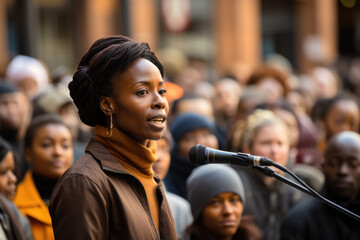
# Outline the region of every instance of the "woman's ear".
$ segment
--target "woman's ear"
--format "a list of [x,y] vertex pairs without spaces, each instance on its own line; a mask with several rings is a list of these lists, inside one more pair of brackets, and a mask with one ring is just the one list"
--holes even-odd
[[100,107],[104,114],[108,116],[112,114],[114,111],[114,102],[112,98],[104,96],[100,96]]

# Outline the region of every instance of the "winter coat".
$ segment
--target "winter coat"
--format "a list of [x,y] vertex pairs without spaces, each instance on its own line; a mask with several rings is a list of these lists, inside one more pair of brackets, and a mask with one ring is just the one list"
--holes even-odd
[[162,183],[158,177],[154,177],[158,184],[157,191],[160,213],[160,231],[157,231],[151,215],[148,202],[144,188],[138,179],[126,171],[121,165],[107,150],[101,143],[94,139],[92,139],[86,149],[86,154],[76,161],[74,165],[60,178],[53,192],[49,208],[53,223],[55,236],[57,240],[78,239],[76,240],[121,239],[176,239],[176,234],[174,222],[169,205],[165,197]]
[[28,171],[25,176],[22,182],[18,185],[16,194],[14,200],[15,204],[21,212],[30,222],[34,240],[53,240],[54,238],[53,230],[50,216],[49,212],[48,207],[41,198],[40,194],[37,189],[34,181],[32,176],[32,172]]

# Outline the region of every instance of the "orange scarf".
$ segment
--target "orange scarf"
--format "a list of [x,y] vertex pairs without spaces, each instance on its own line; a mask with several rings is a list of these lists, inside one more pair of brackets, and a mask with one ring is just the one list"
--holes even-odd
[[106,137],[106,128],[98,125],[94,129],[95,138],[102,143],[111,154],[128,172],[136,177],[142,184],[145,190],[149,204],[151,213],[157,229],[159,229],[159,206],[156,192],[157,184],[153,177],[153,173],[152,165],[157,159],[156,151],[157,147],[156,141],[152,140],[149,140],[146,146],[144,146],[135,141],[115,128],[112,129],[112,137]]

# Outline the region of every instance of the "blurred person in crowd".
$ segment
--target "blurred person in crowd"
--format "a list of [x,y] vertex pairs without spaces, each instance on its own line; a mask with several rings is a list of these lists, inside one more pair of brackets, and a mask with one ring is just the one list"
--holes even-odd
[[317,102],[314,108],[311,116],[318,130],[317,148],[323,153],[325,149],[328,140],[334,135],[342,131],[352,131],[357,132],[359,131],[360,111],[359,104],[358,100],[349,94],[343,93],[331,98],[321,99]]
[[39,61],[39,60],[29,56],[21,55],[16,55],[11,61],[7,67],[5,75],[5,79],[7,82],[17,86],[22,91],[27,95],[30,101],[50,83],[50,78],[49,73],[47,67],[44,62]]
[[[320,193],[326,198],[358,215],[360,214],[360,136],[357,132],[344,131],[333,136],[328,143],[325,152],[325,156],[323,164],[323,170],[325,177],[325,183],[324,187]],[[316,198],[311,198],[296,206],[291,210],[283,220],[282,229],[282,240],[312,240],[325,239],[330,240],[347,239],[351,240],[360,239],[360,233],[359,222],[342,212],[329,206]]]
[[214,107],[211,100],[200,96],[195,94],[186,94],[173,102],[169,116],[169,125],[171,125],[172,119],[176,117],[177,115],[190,112],[191,113],[195,113],[204,116],[210,120],[214,122],[216,130],[215,133],[219,141],[219,149],[223,149],[226,144],[226,129],[220,126],[215,120]]
[[33,239],[32,234],[31,227],[29,221],[23,216],[19,210],[13,203],[16,191],[17,178],[14,173],[16,169],[15,168],[15,159],[16,153],[13,151],[11,146],[0,136],[0,224],[3,228],[0,228],[0,239]]
[[30,168],[26,174],[22,182],[19,183],[15,197],[14,202],[22,213],[27,217],[30,222],[33,234],[35,240],[49,240],[54,239],[54,235],[50,216],[48,208],[50,198],[56,183],[61,175],[71,166],[73,159],[73,146],[71,133],[69,129],[57,115],[41,115],[33,120],[27,129],[24,141],[24,150],[26,159],[30,164]]
[[74,143],[73,141],[74,149],[74,160],[78,159],[78,158],[84,154],[87,143],[80,139],[80,135],[90,134],[84,132],[81,127],[81,121],[78,115],[76,107],[73,102],[69,94],[69,90],[64,85],[60,84],[51,84],[46,88],[44,89],[42,93],[37,96],[36,97],[33,102],[34,110],[33,117],[44,114],[56,114],[60,116],[65,124],[70,128]]
[[179,74],[172,80],[183,89],[185,94],[191,94],[195,88],[195,86],[203,80],[201,72],[197,69],[191,66],[186,66],[183,70],[179,72]]
[[298,153],[298,148],[297,148],[299,140],[300,130],[299,122],[298,117],[294,111],[293,110],[291,106],[285,99],[282,99],[272,104],[267,103],[263,103],[256,106],[255,109],[264,109],[272,111],[275,115],[279,117],[287,126],[289,135],[290,145],[289,158],[287,166],[290,167],[296,162],[296,158]]
[[297,163],[302,164],[311,165],[320,168],[319,164],[321,163],[321,152],[317,148],[318,130],[315,125],[310,116],[311,109],[314,104],[310,99],[312,98],[310,93],[305,93],[306,91],[304,87],[306,84],[306,78],[303,78],[302,81],[297,88],[292,89],[287,95],[286,99],[292,106],[298,117],[300,128],[300,132],[298,146],[298,152],[296,160]]
[[[177,236],[180,236],[180,234],[192,221],[192,216],[189,202],[185,199],[171,192],[165,191],[165,194],[169,203],[174,218]],[[166,130],[164,134],[157,142],[158,147],[157,148],[157,153],[158,159],[153,165],[153,170],[159,177],[162,181],[164,179],[168,172],[171,160],[171,152],[173,145],[173,140],[170,132]],[[166,191],[166,185],[165,188]]]
[[0,81],[0,134],[12,147],[15,152],[18,156],[16,164],[19,170],[20,171],[16,172],[18,180],[21,181],[25,173],[29,167],[27,162],[25,160],[23,153],[23,140],[28,123],[29,118],[30,106],[30,102],[26,97],[17,87],[3,81]]
[[247,81],[247,85],[253,85],[263,90],[266,97],[266,101],[270,103],[274,102],[282,98],[286,97],[289,90],[288,75],[287,77],[286,73],[272,66],[264,64],[255,69]]
[[312,69],[310,74],[309,75],[313,80],[317,86],[316,88],[317,90],[317,94],[316,98],[318,99],[335,97],[339,92],[342,87],[339,77],[336,73],[336,72],[332,70],[329,68],[321,66],[319,66]]
[[157,145],[156,140],[160,139],[166,126],[166,121],[169,108],[166,98],[166,84],[164,80],[164,69],[161,63],[150,49],[148,43],[138,42],[125,36],[116,35],[98,39],[90,48],[81,59],[73,78],[69,85],[70,94],[79,111],[79,115],[82,122],[94,128],[94,137],[90,140],[85,153],[59,180],[51,198],[49,210],[51,215],[56,239],[116,239],[120,236],[125,239],[176,239],[176,229],[170,208],[164,192],[162,182],[153,172],[152,165],[157,159],[156,151]]
[[209,64],[208,60],[199,54],[193,52],[188,54],[189,64],[190,67],[195,69],[199,72],[200,76],[200,78],[198,82],[197,83],[208,81],[206,82],[213,82],[213,77],[217,74],[213,67],[209,66]]
[[254,86],[246,86],[237,104],[237,108],[234,123],[231,127],[227,132],[226,141],[226,149],[229,150],[234,151],[238,150],[238,146],[233,144],[238,142],[242,132],[241,131],[242,127],[246,124],[246,120],[249,114],[254,110],[256,106],[265,102],[265,97],[262,90]]
[[196,165],[191,162],[189,158],[189,152],[192,147],[197,144],[201,144],[215,149],[219,149],[219,141],[216,135],[216,129],[213,121],[207,117],[194,113],[184,113],[176,116],[173,120],[170,126],[170,130],[174,140],[174,147],[172,151],[169,171],[165,179],[165,183],[167,190],[184,198],[187,198],[186,184],[186,180]]
[[17,178],[15,174],[16,171],[15,160],[16,153],[14,153],[11,146],[1,137],[0,138],[0,193],[4,195],[9,201],[13,201],[16,192]]
[[[280,239],[280,225],[283,218],[289,209],[303,199],[303,194],[299,191],[273,178],[268,177],[255,171],[250,168],[233,165],[233,168],[237,171],[241,178],[245,188],[246,205],[244,209],[244,214],[254,216],[255,223],[263,230],[263,239],[274,240]],[[248,116],[246,124],[242,127],[240,141],[233,144],[238,146],[238,151],[248,153],[254,155],[266,157],[283,166],[287,165],[289,157],[290,145],[289,129],[284,122],[272,112],[268,110],[258,109]],[[274,169],[276,173],[284,175],[279,169]]]
[[230,78],[222,78],[214,83],[216,93],[213,99],[212,98],[214,109],[215,120],[226,132],[232,126],[235,119],[236,112],[238,103],[242,93],[242,88],[240,84],[234,79]]
[[299,140],[298,146],[299,152],[297,162],[308,164],[310,164],[315,160],[309,155],[312,151],[316,150],[317,132],[318,131],[309,114],[306,108],[305,101],[305,96],[300,89],[292,89],[288,94],[286,99],[292,107],[296,113],[298,117],[300,129]]
[[185,94],[180,98],[176,100],[172,103],[171,108],[169,119],[169,123],[171,124],[172,118],[173,118],[180,114],[187,112],[191,112],[199,114],[204,116],[213,120],[215,119],[213,106],[210,100],[202,97],[195,94]]
[[0,192],[0,239],[7,240],[32,240],[33,238],[30,225],[28,220],[24,217],[16,206],[4,196]]
[[42,114],[57,114],[61,116],[63,120],[69,127],[71,129],[72,135],[76,140],[79,133],[79,126],[80,120],[77,113],[77,110],[69,94],[68,88],[61,84],[57,84],[55,85],[51,84],[46,88],[44,90],[41,94],[37,96],[34,102],[34,111],[35,109],[33,116],[35,117]]
[[[301,74],[297,76],[299,80],[298,82],[298,86],[294,89],[291,90],[297,90],[303,97],[303,102],[305,113],[309,114],[310,116],[313,107],[315,103],[318,99],[317,93],[318,91],[318,87],[317,85],[309,75],[303,74]],[[288,94],[286,97],[287,98]]]
[[211,101],[215,96],[216,94],[216,92],[214,84],[209,81],[200,81],[202,82],[197,83],[194,88],[193,91],[194,94],[198,96],[202,97]]
[[[299,143],[300,129],[300,125],[299,120],[297,114],[293,110],[291,105],[284,99],[273,104],[269,104],[265,103],[259,105],[254,109],[264,109],[272,111],[275,115],[279,117],[287,126],[289,131],[290,145],[289,158],[287,164],[287,168],[294,172],[298,176],[303,180],[307,182],[311,187],[318,189],[320,188],[323,182],[323,178],[322,174],[319,169],[320,168],[321,160],[320,153],[311,155],[315,157],[311,161],[313,162],[308,162],[307,167],[302,164],[297,164],[303,160],[298,158],[299,153],[304,157],[303,149],[299,149],[298,145]],[[318,151],[315,147],[311,151]],[[309,154],[308,150],[306,153]]]
[[200,166],[193,170],[187,181],[188,197],[194,219],[191,225],[185,230],[180,239],[182,240],[213,239],[233,239],[252,240],[261,239],[261,232],[249,217],[243,216],[243,208],[246,204],[244,187],[237,173],[229,166],[222,164],[209,164]]
[[348,91],[354,94],[355,96],[360,97],[360,58],[356,56],[350,57],[348,57],[340,56],[337,65],[337,72],[342,80],[344,90]]

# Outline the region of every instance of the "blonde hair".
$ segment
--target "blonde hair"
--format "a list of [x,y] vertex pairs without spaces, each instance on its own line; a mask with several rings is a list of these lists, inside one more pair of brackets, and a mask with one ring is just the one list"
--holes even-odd
[[247,117],[246,122],[239,122],[237,127],[234,130],[233,138],[231,144],[231,148],[237,151],[241,151],[244,146],[251,148],[253,142],[258,130],[266,126],[273,125],[279,125],[283,127],[286,131],[287,137],[290,141],[288,128],[284,122],[271,111],[269,110],[257,109],[251,114]]

